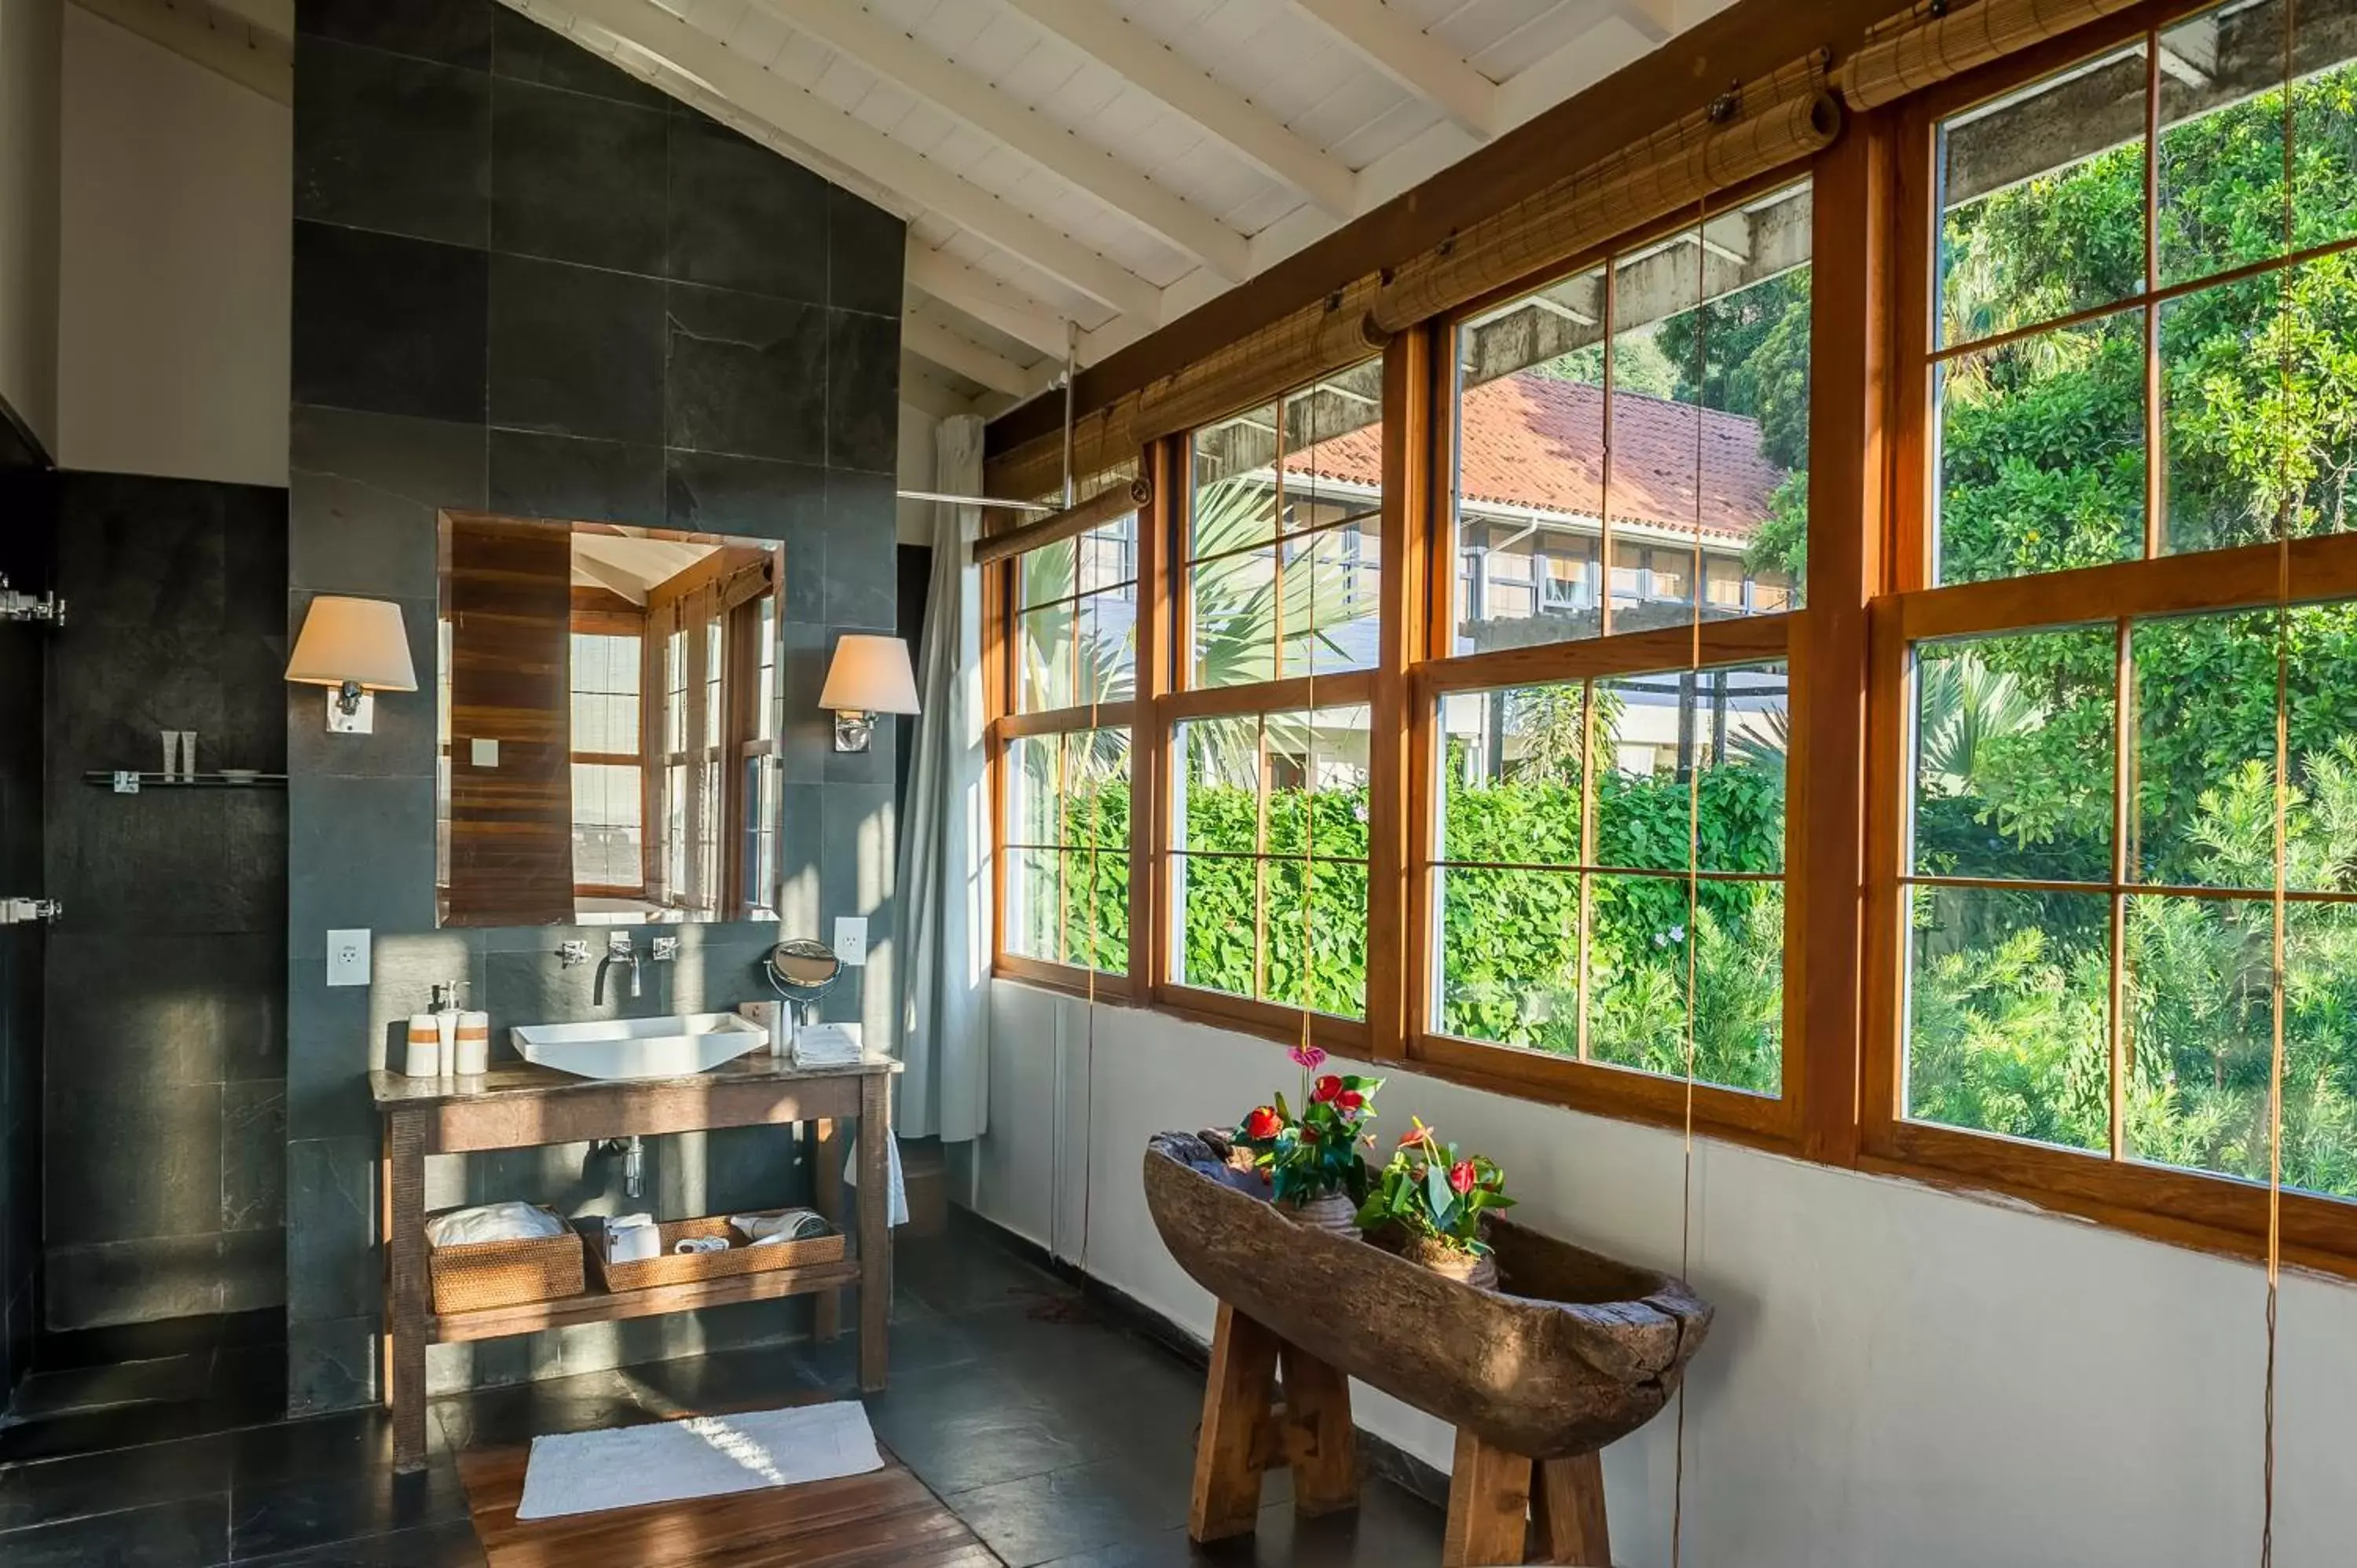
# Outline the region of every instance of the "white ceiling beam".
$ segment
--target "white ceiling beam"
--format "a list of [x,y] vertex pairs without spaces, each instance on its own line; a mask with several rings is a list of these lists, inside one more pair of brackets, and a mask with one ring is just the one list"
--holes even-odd
[[1025,296],[1018,296],[996,279],[971,270],[941,252],[912,241],[907,255],[907,282],[910,286],[1049,357],[1060,360],[1064,351],[1064,325],[1058,317]]
[[1163,239],[1232,282],[1250,275],[1246,238],[1120,161],[999,92],[990,83],[946,60],[844,0],[751,0],[756,8],[827,45],[945,111],[1092,197],[1106,208]]
[[1356,175],[1350,168],[1286,126],[1274,116],[1236,93],[1095,0],[1004,0],[1006,5],[1054,36],[1095,59],[1276,179],[1339,219],[1349,219],[1358,212]]
[[1497,87],[1450,48],[1378,0],[1294,0],[1297,5],[1403,87],[1437,106],[1468,132],[1486,140],[1498,130]]
[[900,401],[937,420],[976,412],[973,403],[939,381],[939,368],[904,349],[901,358]]
[[903,319],[901,341],[904,350],[991,390],[1019,397],[1027,396],[1052,380],[1059,367],[1049,366],[1044,379],[1032,371],[933,322],[907,317]]
[[292,106],[294,95],[292,46],[287,39],[252,29],[223,12],[219,16],[229,26],[216,26],[216,13],[203,5],[165,4],[165,0],[77,0],[83,9],[282,105]]
[[1157,325],[1162,316],[1157,286],[774,74],[651,0],[564,0],[567,13],[708,87],[725,99],[822,158],[964,227],[977,236],[1114,309]]
[[1596,10],[1594,21],[1561,46],[1514,74],[1500,88],[1501,134],[1571,98],[1655,48],[1679,29],[1673,0],[1608,0]]

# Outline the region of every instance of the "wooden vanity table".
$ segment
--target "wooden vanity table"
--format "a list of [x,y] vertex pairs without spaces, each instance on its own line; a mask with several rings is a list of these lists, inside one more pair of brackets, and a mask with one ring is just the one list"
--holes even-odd
[[[822,1338],[836,1332],[842,1288],[859,1290],[859,1380],[864,1391],[886,1386],[889,1262],[886,1137],[860,1136],[856,1226],[843,1227],[837,1122],[856,1120],[863,1130],[888,1130],[889,1079],[902,1066],[891,1058],[805,1070],[782,1057],[748,1057],[693,1078],[627,1081],[592,1080],[512,1060],[466,1084],[372,1072],[370,1081],[382,1124],[381,1203],[387,1264],[388,1397],[393,1412],[395,1469],[415,1471],[425,1465],[425,1348],[429,1343],[473,1341],[575,1325],[672,1313],[737,1302],[814,1294]],[[852,1237],[851,1253],[841,1262],[745,1274],[623,1293],[597,1290],[554,1301],[437,1316],[431,1306],[424,1220],[425,1163],[427,1156],[756,1125],[804,1124],[818,1124],[817,1207]]]

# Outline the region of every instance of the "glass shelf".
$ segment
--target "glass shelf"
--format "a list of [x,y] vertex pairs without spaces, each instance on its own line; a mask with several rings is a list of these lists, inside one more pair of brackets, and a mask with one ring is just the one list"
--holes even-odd
[[[285,789],[288,777],[283,773],[259,773],[251,777],[229,778],[218,772],[167,776],[158,772],[123,772],[137,779],[137,791],[118,790],[122,793],[145,792],[152,789]],[[86,770],[82,777],[86,785],[113,789],[119,773],[113,770]]]

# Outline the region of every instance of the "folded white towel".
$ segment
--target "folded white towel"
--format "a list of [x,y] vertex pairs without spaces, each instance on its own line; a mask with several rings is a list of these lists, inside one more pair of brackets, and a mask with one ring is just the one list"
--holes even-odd
[[615,1263],[627,1263],[651,1261],[662,1255],[660,1230],[649,1214],[634,1214],[609,1219],[606,1225],[607,1261]]
[[797,1065],[807,1067],[856,1064],[862,1058],[863,1051],[860,1026],[855,1024],[823,1024],[801,1026],[794,1031],[792,1046],[793,1059]]
[[564,1223],[548,1211],[522,1201],[508,1201],[453,1211],[429,1219],[425,1228],[430,1245],[442,1247],[489,1242],[544,1239],[564,1233]]
[[730,1242],[724,1237],[683,1238],[673,1244],[673,1254],[688,1255],[724,1251],[730,1249]]

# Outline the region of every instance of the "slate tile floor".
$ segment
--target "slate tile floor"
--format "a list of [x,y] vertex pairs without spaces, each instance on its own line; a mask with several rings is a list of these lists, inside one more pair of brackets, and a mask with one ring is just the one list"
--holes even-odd
[[[0,1561],[12,1568],[478,1568],[482,1563],[452,1456],[464,1447],[522,1443],[537,1434],[628,1424],[699,1409],[759,1407],[770,1400],[853,1389],[854,1342],[736,1351],[442,1399],[434,1409],[432,1462],[422,1476],[393,1477],[385,1414],[372,1410],[294,1422],[283,1420],[283,1354],[267,1318],[229,1318],[52,1338],[18,1396],[18,1422],[0,1431]],[[1209,1552],[1190,1546],[1184,1530],[1202,1371],[1134,1326],[1106,1315],[970,1224],[945,1239],[900,1246],[891,1389],[866,1402],[879,1437],[1013,1568],[1162,1568],[1198,1563],[1359,1568],[1438,1561],[1440,1513],[1402,1489],[1370,1477],[1357,1514],[1297,1521],[1282,1475],[1271,1478],[1258,1535]]]

